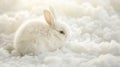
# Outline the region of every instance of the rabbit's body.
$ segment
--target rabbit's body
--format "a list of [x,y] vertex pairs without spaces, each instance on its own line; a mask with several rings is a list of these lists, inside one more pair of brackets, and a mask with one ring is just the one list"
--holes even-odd
[[21,26],[16,33],[14,41],[14,51],[22,55],[28,54],[32,55],[30,54],[34,55],[35,53],[35,55],[45,51],[52,51],[62,47],[64,42],[65,42],[66,37],[67,39],[68,34],[67,30],[68,30],[65,24],[62,24],[60,21],[60,24],[57,20],[55,21],[54,22],[55,17],[54,19],[51,14],[50,14],[48,10],[47,12],[46,10],[45,15],[46,22],[39,19],[37,19],[31,20],[21,25]]
[[[49,26],[47,24],[38,22],[36,21],[30,21],[32,22],[28,22],[23,25],[19,30],[20,31],[17,31],[15,38],[15,43],[20,45],[14,45],[14,46],[18,52],[23,53],[23,54],[27,52],[29,53],[30,52],[31,53],[37,50],[38,45],[37,46],[36,48],[36,44],[40,44],[39,43],[41,40],[41,42],[46,41],[45,38],[46,36],[47,38],[46,34],[47,35],[45,32],[47,31],[44,31],[49,29],[47,27]],[[44,28],[45,27],[47,28]],[[21,35],[22,34],[24,35]]]

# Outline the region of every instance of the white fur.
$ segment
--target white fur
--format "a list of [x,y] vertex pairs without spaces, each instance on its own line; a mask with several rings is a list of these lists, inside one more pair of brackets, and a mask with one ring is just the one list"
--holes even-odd
[[[48,51],[52,51],[62,47],[64,42],[66,41],[66,37],[67,38],[69,33],[68,30],[67,26],[66,26],[64,22],[64,24],[57,20],[53,21],[56,18],[50,17],[51,19],[50,23],[52,23],[52,25],[48,24],[49,20],[48,22],[43,21],[40,19],[34,19],[26,22],[22,24],[16,33],[14,41],[14,51],[12,52],[16,52],[20,54],[20,55],[24,55],[26,54],[30,55],[34,55],[38,54],[42,52]],[[65,35],[61,34],[57,31],[62,30],[66,33]]]

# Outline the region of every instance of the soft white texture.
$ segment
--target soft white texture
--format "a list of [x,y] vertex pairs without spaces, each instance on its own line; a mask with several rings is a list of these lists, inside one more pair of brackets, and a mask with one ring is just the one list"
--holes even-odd
[[[119,7],[120,5],[120,1],[118,0],[40,0],[19,0],[15,2],[17,0],[0,0],[0,48],[1,46],[0,53],[0,67],[120,67],[120,19],[119,14],[120,16],[120,11]],[[56,10],[58,18],[59,17],[68,24],[71,28],[72,32],[71,31],[72,36],[71,36],[69,41],[68,42],[61,50],[57,50],[53,52],[47,52],[40,54],[37,56],[29,56],[19,57],[11,56],[5,48],[2,48],[7,45],[12,44],[12,40],[14,36],[14,33],[17,29],[22,23],[23,21],[38,17],[42,14],[42,10],[46,8],[47,6],[48,5],[52,5]],[[6,9],[6,5],[8,8],[8,4],[9,5],[10,9]],[[6,2],[7,4],[4,3]]]

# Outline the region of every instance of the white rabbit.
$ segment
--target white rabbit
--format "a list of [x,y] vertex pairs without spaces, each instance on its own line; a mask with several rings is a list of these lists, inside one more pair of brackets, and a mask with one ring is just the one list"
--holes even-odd
[[48,51],[52,51],[62,47],[70,33],[69,28],[65,23],[62,22],[64,21],[59,21],[55,16],[54,11],[50,10],[44,10],[44,17],[46,21],[42,21],[39,19],[37,19],[31,20],[21,25],[17,32],[16,33],[14,41],[14,46],[13,44],[14,48],[13,53],[15,52],[16,54],[16,52],[20,54],[21,55],[26,55],[24,54],[30,55],[34,55],[38,54],[42,52]]

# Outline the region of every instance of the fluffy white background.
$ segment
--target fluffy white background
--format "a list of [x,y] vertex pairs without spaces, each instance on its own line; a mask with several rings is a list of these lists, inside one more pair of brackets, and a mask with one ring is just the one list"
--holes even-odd
[[[0,67],[120,67],[120,16],[119,18],[120,12],[120,7],[119,9],[120,4],[120,0],[0,0],[0,49]],[[67,44],[60,50],[55,50],[57,51],[51,52],[43,53],[37,56],[29,56],[19,57],[11,56],[7,50],[4,47],[11,44],[13,40],[14,34],[17,29],[25,20],[29,20],[29,19],[38,17],[42,15],[42,10],[46,9],[47,5],[52,5],[56,10],[57,11],[57,15],[62,19],[70,26],[72,35],[69,40]]]

